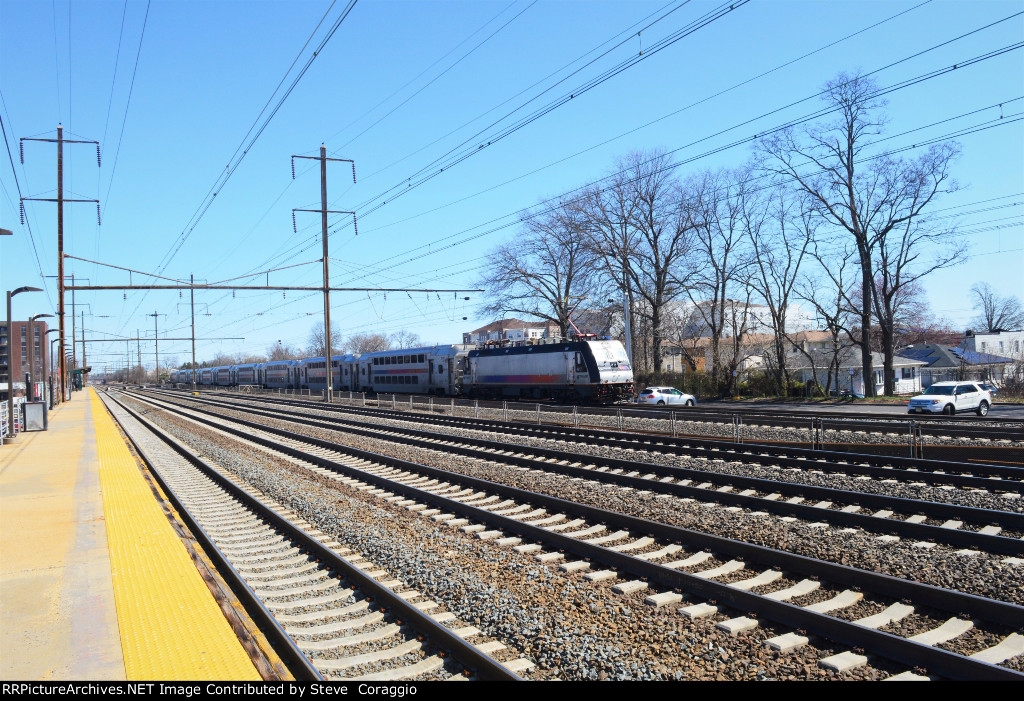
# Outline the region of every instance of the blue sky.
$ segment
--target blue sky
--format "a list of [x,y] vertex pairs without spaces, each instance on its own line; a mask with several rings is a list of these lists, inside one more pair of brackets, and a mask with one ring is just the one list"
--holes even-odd
[[[488,250],[515,234],[516,213],[609,173],[616,159],[634,150],[679,149],[680,177],[704,168],[738,168],[750,155],[749,144],[701,155],[812,111],[821,104],[810,98],[841,71],[872,71],[924,52],[876,74],[879,84],[890,85],[1024,41],[1024,4],[1021,0],[924,2],[752,0],[653,55],[650,47],[721,5],[713,2],[438,1],[414,2],[359,0],[241,160],[236,154],[281,82],[287,88],[344,9],[346,2],[51,1],[0,0],[0,109],[15,169],[0,150],[0,225],[16,234],[0,240],[2,289],[34,284],[56,272],[56,216],[53,204],[26,203],[31,232],[19,223],[18,187],[24,197],[52,197],[56,182],[54,145],[26,143],[24,167],[19,163],[18,138],[51,135],[61,121],[67,138],[103,141],[102,169],[90,146],[67,146],[65,168],[66,196],[101,199],[103,225],[87,203],[65,208],[67,254],[176,278],[216,281],[320,258],[318,214],[298,214],[299,234],[293,234],[291,208],[319,208],[319,167],[301,160],[292,181],[290,156],[316,154],[322,141],[332,157],[355,159],[359,182],[353,186],[348,163],[328,167],[330,208],[360,212],[358,237],[346,216],[331,216],[331,272],[335,287],[474,288]],[[925,280],[933,312],[963,328],[972,316],[966,290],[983,279],[1004,294],[1024,295],[1024,122],[1011,121],[1024,110],[1024,50],[1018,49],[892,93],[887,99],[888,136],[926,127],[886,143],[900,147],[961,130],[990,127],[958,138],[964,152],[954,170],[962,189],[934,205],[958,223],[972,249],[969,261]],[[277,339],[303,346],[324,305],[317,293],[209,292],[197,294],[197,336],[245,338],[197,343],[199,360],[223,351],[262,353]],[[342,334],[408,329],[430,342],[458,342],[462,333],[491,321],[477,315],[480,294],[370,293],[332,294],[332,319]],[[188,335],[187,292],[82,292],[88,336],[151,334],[156,311],[161,335]],[[68,261],[66,270],[97,284],[127,284],[127,273],[80,261]],[[319,285],[321,266],[310,264],[269,274],[271,285]],[[15,317],[54,311],[56,286],[48,279],[47,293],[16,298]],[[495,132],[568,92],[574,98],[499,141]],[[418,173],[465,143],[472,155],[420,184]],[[578,87],[642,50],[647,57],[581,95]],[[124,341],[89,347],[93,367],[120,362]],[[160,343],[161,362],[189,357],[188,341]],[[218,182],[217,195],[206,208],[206,196]]]

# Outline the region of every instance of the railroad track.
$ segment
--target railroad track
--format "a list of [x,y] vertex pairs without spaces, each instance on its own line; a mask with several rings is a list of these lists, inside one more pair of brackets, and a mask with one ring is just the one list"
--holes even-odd
[[[314,464],[322,473],[377,497],[393,500],[424,517],[459,528],[499,547],[514,547],[546,563],[558,563],[566,573],[589,571],[596,562],[606,568],[586,575],[595,582],[614,580],[625,597],[643,591],[648,607],[674,607],[688,597],[702,599],[677,610],[684,618],[721,617],[729,609],[749,614],[720,620],[719,626],[736,633],[768,623],[796,629],[772,637],[767,644],[781,652],[801,648],[811,634],[942,677],[968,679],[1023,679],[1022,672],[1010,668],[1024,651],[1024,607],[697,532],[364,451],[233,418],[208,416],[176,406],[173,412],[300,461]],[[866,657],[851,649],[819,661],[822,666],[839,670],[866,663]],[[906,636],[878,630],[883,627],[904,631]],[[566,552],[582,559],[562,563]],[[663,590],[647,595],[645,591],[653,586]]]
[[[621,430],[623,423],[646,419],[653,423],[644,431],[652,435],[721,442],[757,443],[774,446],[778,449],[827,448],[834,453],[848,452],[863,455],[925,457],[964,462],[968,461],[1024,467],[1024,422],[1010,422],[1001,428],[971,426],[963,431],[941,419],[929,419],[932,425],[927,431],[916,417],[875,422],[861,430],[856,426],[809,414],[781,425],[768,422],[745,422],[742,413],[703,418],[692,409],[669,407],[637,409],[630,406],[609,407],[577,407],[575,416],[544,410],[544,423],[551,425],[576,426],[592,431],[603,428],[592,423],[596,419],[616,422]],[[471,403],[449,400],[453,411],[459,407],[467,414],[476,411],[504,411],[505,415],[516,414],[523,420],[536,410],[539,423],[544,403],[478,401]],[[283,395],[264,394],[256,396],[268,401],[310,406],[327,406],[320,402]],[[387,403],[399,406],[395,395],[379,395],[373,400],[381,408]],[[433,398],[409,397],[420,400],[416,408],[431,411],[426,404]],[[432,411],[443,411],[449,402],[438,399]],[[206,390],[205,395],[222,396],[235,394],[231,392]],[[955,443],[948,439],[970,439],[970,444]],[[872,441],[858,440],[858,436],[874,436]],[[749,435],[769,432],[769,437]],[[663,422],[665,430],[658,430],[657,425]]]
[[[663,418],[665,413],[676,412],[680,421],[691,421],[726,424],[731,424],[740,416],[747,425],[756,426],[807,429],[811,420],[826,419],[830,430],[855,432],[907,434],[910,421],[920,428],[923,435],[994,440],[1020,440],[1024,427],[1024,421],[1014,418],[989,416],[982,418],[973,415],[957,417],[924,414],[906,415],[891,415],[868,412],[832,412],[788,410],[782,409],[775,410],[752,407],[707,408],[700,405],[694,407],[639,405],[630,403],[607,406],[576,406],[579,415],[614,416],[619,411],[629,415]],[[476,404],[482,408],[501,409],[506,404],[513,410],[526,411],[538,405],[549,407],[570,406],[540,402],[476,400]],[[225,391],[206,388],[204,392],[222,393]],[[362,393],[336,393],[336,396],[348,394],[357,397]],[[399,395],[406,397],[426,398],[421,395]]]
[[108,395],[103,400],[167,492],[174,495],[177,509],[198,529],[197,538],[214,548],[219,562],[231,565],[222,572],[242,595],[250,612],[281,650],[299,679],[343,679],[379,681],[473,678],[511,680],[520,679],[515,672],[533,665],[519,658],[503,665],[489,655],[505,647],[496,641],[470,642],[481,633],[473,626],[448,627],[457,617],[392,577],[384,569],[337,543],[280,503],[241,487],[145,418]]
[[[1021,466],[940,460],[818,449],[795,448],[773,442],[762,443],[751,441],[741,443],[690,436],[671,436],[650,432],[628,432],[590,427],[577,427],[549,424],[502,421],[467,417],[441,416],[385,409],[262,398],[248,398],[244,401],[305,408],[323,415],[343,413],[382,416],[440,426],[448,426],[471,429],[476,427],[491,432],[521,435],[669,454],[720,458],[726,454],[738,456],[741,460],[794,467],[806,466],[808,460],[822,461],[839,465],[881,467],[916,471],[921,473],[952,474],[1016,481],[1024,479],[1024,449],[1006,449],[1005,457],[1014,457],[1021,462]],[[232,401],[214,394],[212,401]],[[957,484],[943,480],[941,484]],[[167,396],[182,396],[170,392]],[[957,486],[972,486],[964,483]]]
[[[1024,514],[836,489],[629,460],[589,455],[475,438],[346,420],[335,416],[315,421],[303,412],[263,411],[246,404],[207,401],[203,403],[245,412],[247,417],[259,416],[300,424],[294,429],[307,434],[312,427],[341,431],[373,438],[383,438],[413,446],[484,459],[544,472],[690,499],[758,510],[784,517],[794,517],[835,526],[859,528],[899,538],[912,537],[924,542],[938,543],[1015,556],[1024,556]],[[931,476],[938,484],[956,483],[971,489],[1006,490],[1008,496],[1024,493],[1024,482],[940,474]],[[921,472],[865,467],[877,479],[900,479],[920,484]],[[819,462],[804,461],[800,469],[839,468]],[[872,509],[874,513],[858,513],[863,509]],[[802,503],[809,498],[818,503]]]

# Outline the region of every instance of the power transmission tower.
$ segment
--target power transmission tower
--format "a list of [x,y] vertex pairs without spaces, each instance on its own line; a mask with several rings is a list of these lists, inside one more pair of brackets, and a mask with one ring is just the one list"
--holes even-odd
[[323,279],[325,342],[325,358],[326,378],[325,401],[331,403],[333,386],[330,308],[329,259],[328,250],[328,226],[327,217],[328,213],[343,214],[351,214],[356,235],[358,234],[356,215],[355,211],[335,211],[327,209],[326,165],[328,161],[347,162],[352,164],[353,183],[357,181],[354,161],[347,159],[327,158],[325,145],[321,144],[319,157],[303,156],[292,155],[292,177],[295,178],[295,171],[294,160],[300,158],[320,161],[321,181],[321,198],[322,206],[320,210],[298,209],[293,209],[293,229],[297,232],[297,224],[295,218],[295,212],[320,212],[322,221]]

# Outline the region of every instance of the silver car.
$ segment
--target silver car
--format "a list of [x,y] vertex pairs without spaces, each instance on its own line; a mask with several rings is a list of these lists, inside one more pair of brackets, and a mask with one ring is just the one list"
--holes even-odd
[[677,389],[670,387],[649,387],[640,391],[636,401],[640,404],[653,404],[657,405],[680,404],[687,406],[694,406],[696,402],[694,395],[686,394]]

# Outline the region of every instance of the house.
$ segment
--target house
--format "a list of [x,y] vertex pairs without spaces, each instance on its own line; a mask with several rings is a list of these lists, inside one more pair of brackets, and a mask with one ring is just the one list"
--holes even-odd
[[923,389],[937,382],[971,380],[1001,382],[1009,367],[1014,363],[1011,358],[970,350],[964,347],[949,347],[937,344],[916,344],[899,351],[900,356],[918,360],[927,363],[920,370]]
[[[664,355],[664,370],[671,372],[685,372],[691,369],[687,357],[693,359],[697,371],[708,369],[712,366],[711,338],[706,337],[669,341],[663,341]],[[769,365],[768,357],[774,357],[774,335],[766,333],[749,333],[743,335],[739,342],[737,372],[742,373],[764,369]],[[826,349],[832,337],[827,331],[807,330],[790,334],[786,344],[794,354],[802,348],[807,351]],[[735,347],[733,336],[720,338],[719,355],[720,362],[724,364],[732,360]]]
[[[805,382],[815,379],[825,387],[831,378],[830,386],[837,389],[846,390],[857,396],[865,396],[865,386],[862,369],[862,354],[859,346],[850,346],[840,350],[838,356],[838,370],[829,370],[834,356],[831,349],[817,349],[809,351],[810,359],[802,352],[792,352],[786,360],[792,379]],[[928,364],[924,361],[897,354],[894,358],[895,381],[894,388],[895,394],[916,394],[922,392],[920,369]],[[868,380],[873,382],[876,396],[884,392],[883,357],[881,353],[871,352],[872,377]]]
[[967,330],[965,340],[965,350],[981,353],[987,353],[1011,358],[1019,362],[1024,359],[1024,331],[1012,331],[998,330],[991,332],[976,332]]
[[[694,303],[687,300],[675,300],[667,304],[663,315],[667,335],[696,338],[711,335],[711,330],[706,319],[712,316],[714,303],[709,300]],[[727,299],[724,303],[724,334],[734,336],[740,331],[751,334],[764,334],[773,332],[772,321],[769,306],[737,300]],[[807,329],[814,325],[814,317],[797,304],[791,304],[787,309],[787,327],[793,329]]]
[[503,319],[491,323],[473,331],[463,333],[463,343],[481,345],[489,341],[522,341],[559,335],[559,328],[545,321],[535,321],[529,322],[517,319]]

